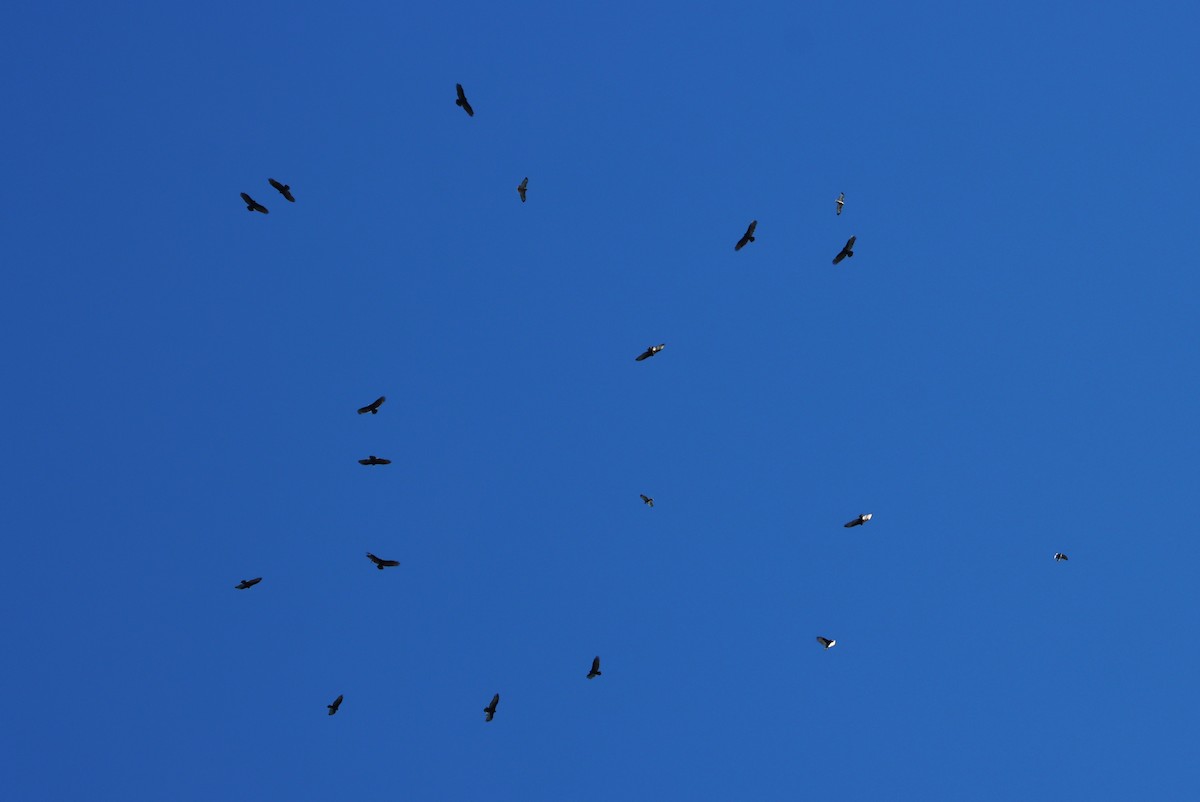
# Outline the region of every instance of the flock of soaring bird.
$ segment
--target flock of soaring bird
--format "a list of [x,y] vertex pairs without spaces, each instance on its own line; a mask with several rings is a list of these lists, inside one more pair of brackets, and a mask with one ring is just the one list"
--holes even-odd
[[[735,251],[739,251],[748,244],[754,242],[757,220],[752,220],[734,247]],[[854,256],[856,236],[851,236],[833,259],[832,264],[837,265],[846,258]],[[467,99],[462,84],[456,84],[456,105],[462,108],[472,118],[475,112]],[[243,191],[241,197],[248,211],[268,214],[269,210]],[[275,189],[289,202],[296,202],[289,186],[269,177],[268,182]],[[382,559],[368,551],[366,556],[379,570],[400,565],[399,561]],[[634,359],[640,363],[658,354],[665,348],[665,344],[650,345],[646,350]],[[377,414],[386,397],[382,396],[369,404],[356,410],[358,414]],[[492,721],[500,699],[500,694],[496,693],[484,709],[486,723]],[[388,465],[392,461],[369,454],[367,458],[358,460],[360,464],[367,466]],[[848,528],[864,525],[872,519],[872,513],[864,513],[842,525]],[[595,656],[586,678],[590,680],[600,675],[600,656]],[[522,203],[526,202],[529,178],[525,177],[516,188]],[[329,716],[336,715],[345,696],[340,695],[327,707]],[[262,576],[248,580],[242,580],[235,588],[241,590],[250,588],[262,581]],[[834,647],[837,640],[817,635],[816,640],[825,650]],[[836,199],[836,215],[841,216],[845,204],[845,192]],[[650,508],[654,508],[654,499],[644,494],[640,494],[641,501]],[[1067,555],[1060,552],[1053,555],[1056,562],[1068,561]]]

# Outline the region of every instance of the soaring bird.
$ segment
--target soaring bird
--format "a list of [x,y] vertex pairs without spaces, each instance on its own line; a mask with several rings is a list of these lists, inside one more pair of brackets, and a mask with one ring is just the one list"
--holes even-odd
[[601,675],[600,666],[600,657],[596,656],[593,660],[591,669],[587,676],[589,680]]
[[653,345],[647,348],[642,354],[635,358],[635,361],[642,361],[655,355],[665,348],[665,344],[661,344],[657,345]]
[[654,499],[645,495],[646,494],[639,494],[644,504],[653,509],[654,503]]
[[493,697],[488,706],[483,709],[486,714],[485,721],[489,722],[493,719],[500,697],[498,693],[493,696]]
[[473,108],[467,100],[463,88],[461,84],[456,84],[456,90],[457,94],[456,105],[462,107],[469,116],[474,116]]
[[357,414],[361,415],[366,413],[377,414],[379,408],[386,400],[386,396],[380,396],[379,398],[367,405],[358,409]]
[[844,528],[849,528],[862,525],[871,520],[873,514],[870,513],[860,515],[854,519],[844,524]]
[[259,577],[249,580],[241,580],[239,584],[234,589],[246,589],[251,587],[261,582],[263,577]]
[[366,459],[360,459],[358,462],[363,465],[386,465],[391,463],[391,460],[377,457],[375,455],[371,455]]
[[401,562],[394,560],[384,560],[369,552],[365,554],[376,566],[379,570],[383,570],[386,567],[397,567]]
[[247,210],[252,212],[256,211],[265,214],[269,213],[268,209],[254,200],[251,196],[244,192],[241,192],[241,197],[247,205]]
[[747,243],[755,241],[754,233],[758,222],[754,219],[749,225],[745,233],[735,245],[735,251],[740,251]]
[[274,179],[272,178],[268,178],[270,185],[276,189],[284,198],[290,202],[296,202],[290,191],[290,186],[282,184]]
[[832,640],[821,636],[817,636],[816,639],[825,649],[829,649],[836,645],[836,640]]
[[843,210],[845,195],[843,191],[836,200],[836,214],[840,216]]
[[520,198],[523,203],[526,202],[526,197],[528,181],[528,177],[525,177],[522,181],[517,188]]
[[1069,559],[1067,555],[1063,553],[1055,553],[1054,558],[1057,561],[1066,561]]
[[333,702],[332,704],[327,705],[328,711],[329,709],[328,715],[332,716],[336,714],[343,700],[343,695],[339,695]]
[[843,248],[834,258],[832,263],[835,265],[839,264],[844,258],[854,256],[853,248],[856,240],[856,236],[851,236]]

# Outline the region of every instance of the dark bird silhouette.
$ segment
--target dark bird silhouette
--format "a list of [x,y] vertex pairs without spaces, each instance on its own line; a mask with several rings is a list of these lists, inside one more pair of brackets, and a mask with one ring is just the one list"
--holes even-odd
[[665,348],[665,344],[661,344],[657,345],[653,345],[647,348],[642,354],[635,358],[635,361],[642,361],[655,355]]
[[500,696],[497,692],[494,696],[488,706],[483,709],[486,714],[485,721],[489,722],[493,719],[500,697]]
[[467,100],[463,88],[461,84],[456,84],[456,90],[457,94],[456,105],[462,107],[467,114],[472,117],[474,116],[473,108]]
[[254,200],[251,196],[244,192],[241,192],[241,197],[247,205],[246,209],[253,212],[256,211],[265,214],[269,213],[268,209]]
[[528,177],[525,177],[522,181],[517,188],[520,198],[523,203],[526,202],[526,197],[528,181]]
[[263,577],[259,577],[249,580],[241,580],[239,584],[234,589],[246,589],[251,587],[261,582]]
[[640,494],[640,497],[642,500],[648,507],[653,508],[654,504],[654,499],[645,495],[646,494]]
[[597,676],[601,676],[600,665],[600,657],[596,656],[593,660],[590,672],[586,675],[589,680]]
[[399,565],[399,561],[393,560],[384,560],[369,552],[366,555],[376,566],[379,570],[383,570],[386,567],[395,567]]
[[366,413],[377,414],[379,408],[386,400],[386,396],[380,396],[379,398],[367,405],[358,409],[357,414],[361,415]]
[[840,216],[843,210],[845,195],[843,191],[836,200],[836,214]]
[[327,705],[328,711],[328,715],[332,716],[336,714],[343,700],[343,695],[339,695],[333,702],[332,704]]
[[856,236],[851,236],[843,248],[834,258],[832,263],[835,265],[839,264],[844,258],[854,256],[853,248],[856,240]]
[[391,460],[377,457],[375,455],[371,455],[366,459],[360,459],[358,462],[363,465],[386,465],[391,463]]
[[270,185],[276,189],[284,198],[290,202],[296,202],[290,191],[290,186],[282,184],[274,179],[272,178],[268,178]]
[[739,241],[735,244],[735,251],[740,251],[747,243],[755,241],[754,233],[758,222],[754,219],[749,225],[746,231]]
[[871,520],[873,514],[867,513],[868,514],[863,514],[844,524],[844,528],[849,528],[862,525]]
[[836,645],[836,640],[832,640],[821,636],[817,636],[816,639],[825,649],[829,649]]
[[1054,557],[1055,561],[1066,561],[1069,559],[1067,555],[1063,553],[1055,553]]

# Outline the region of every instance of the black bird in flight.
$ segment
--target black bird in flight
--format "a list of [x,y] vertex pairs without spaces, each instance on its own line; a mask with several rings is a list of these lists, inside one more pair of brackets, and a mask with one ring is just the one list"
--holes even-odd
[[747,243],[755,241],[754,233],[758,222],[754,219],[749,225],[745,233],[735,245],[735,251],[740,251]]
[[829,639],[821,636],[817,636],[816,639],[825,649],[829,649],[836,645],[836,640]]
[[873,514],[869,513],[860,515],[854,519],[844,524],[844,528],[849,528],[862,525],[871,520]]
[[835,265],[839,264],[844,258],[854,256],[853,248],[856,240],[856,236],[851,236],[843,248],[834,258],[832,263]]
[[466,98],[463,88],[461,84],[456,84],[456,90],[457,94],[456,105],[461,106],[469,116],[474,116],[474,112],[472,107]]
[[375,455],[371,455],[366,459],[360,459],[358,462],[363,465],[386,465],[391,463],[391,460],[377,457]]
[[1055,553],[1054,557],[1055,561],[1066,561],[1069,559],[1067,555],[1063,553]]
[[251,587],[261,582],[263,577],[259,577],[249,580],[241,580],[239,584],[234,589],[246,589]]
[[655,355],[665,348],[665,344],[660,344],[658,345],[653,345],[647,348],[647,350],[637,357],[636,356],[635,361],[642,361]]
[[596,656],[593,660],[591,669],[587,676],[589,680],[597,676],[601,676],[600,665],[600,657]]
[[379,408],[386,400],[386,396],[380,396],[379,398],[367,405],[358,409],[357,412],[360,415],[368,413],[377,414]]
[[489,722],[493,719],[500,697],[500,696],[497,692],[494,696],[488,706],[483,709],[486,714],[485,721]]
[[384,560],[369,552],[366,555],[376,566],[379,570],[383,570],[386,567],[395,567],[399,565],[399,561],[393,560]]
[[646,494],[639,494],[644,504],[653,509],[654,503],[654,499],[645,495]]
[[268,178],[270,185],[276,189],[284,198],[290,202],[296,202],[290,191],[290,186],[282,184],[274,179],[272,178]]
[[328,715],[332,716],[336,714],[343,700],[343,695],[339,695],[333,702],[332,704],[327,705],[328,711]]
[[241,197],[247,205],[247,210],[252,212],[257,211],[265,214],[269,213],[268,209],[254,200],[251,196],[244,192],[241,192]]
[[523,203],[526,202],[526,197],[528,181],[528,177],[525,177],[522,181],[517,188],[520,198]]

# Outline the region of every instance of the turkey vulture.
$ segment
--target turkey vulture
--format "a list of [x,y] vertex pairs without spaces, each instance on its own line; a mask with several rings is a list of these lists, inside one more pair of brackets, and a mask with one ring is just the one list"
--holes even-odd
[[276,189],[284,198],[290,202],[296,202],[290,191],[290,186],[282,184],[274,179],[272,178],[268,178],[270,185]]
[[844,528],[848,528],[862,525],[871,520],[873,514],[867,513],[868,514],[863,514],[852,520],[844,524]]
[[832,263],[835,265],[839,264],[844,258],[854,256],[853,248],[856,240],[856,236],[851,236],[843,248],[834,258]]
[[836,200],[836,214],[840,216],[843,210],[845,196],[843,191]]
[[386,465],[391,463],[391,460],[377,457],[375,455],[371,455],[366,459],[360,459],[358,462],[363,465]]
[[472,107],[466,98],[463,88],[461,84],[456,84],[457,97],[456,101],[456,105],[461,106],[469,116],[474,116],[474,112]]
[[517,190],[519,194],[520,198],[523,203],[526,202],[526,197],[528,181],[528,177],[525,177],[522,182],[518,185]]
[[257,211],[265,214],[269,213],[268,209],[254,200],[246,193],[242,191],[241,197],[247,205],[247,210],[252,212]]
[[239,585],[235,586],[235,589],[246,589],[251,587],[261,582],[263,577],[259,577],[249,580],[241,580]]
[[386,396],[382,396],[369,404],[357,410],[358,414],[361,415],[366,413],[377,414],[379,407],[386,401]]
[[601,675],[600,666],[600,657],[596,656],[593,661],[591,669],[587,676],[588,680]]
[[649,507],[653,508],[654,504],[654,499],[645,495],[646,494],[639,494],[644,503]]
[[665,344],[660,344],[658,345],[653,345],[647,348],[647,350],[637,357],[636,356],[635,361],[642,361],[655,355],[665,348]]
[[747,243],[755,241],[754,233],[758,222],[754,219],[749,225],[745,233],[735,245],[735,251],[740,251]]
[[1067,555],[1063,553],[1055,553],[1054,557],[1055,561],[1066,561],[1069,559]]
[[490,722],[493,718],[500,698],[500,694],[496,693],[488,706],[483,709],[486,714],[485,721]]
[[821,636],[817,636],[816,639],[825,649],[829,649],[836,645],[836,640],[832,640]]
[[333,702],[332,704],[327,705],[328,711],[329,709],[328,715],[332,716],[337,713],[340,706],[343,700],[343,695],[339,695]]
[[376,566],[379,570],[383,570],[386,567],[395,567],[399,565],[399,561],[391,560],[384,560],[369,552],[366,555]]

